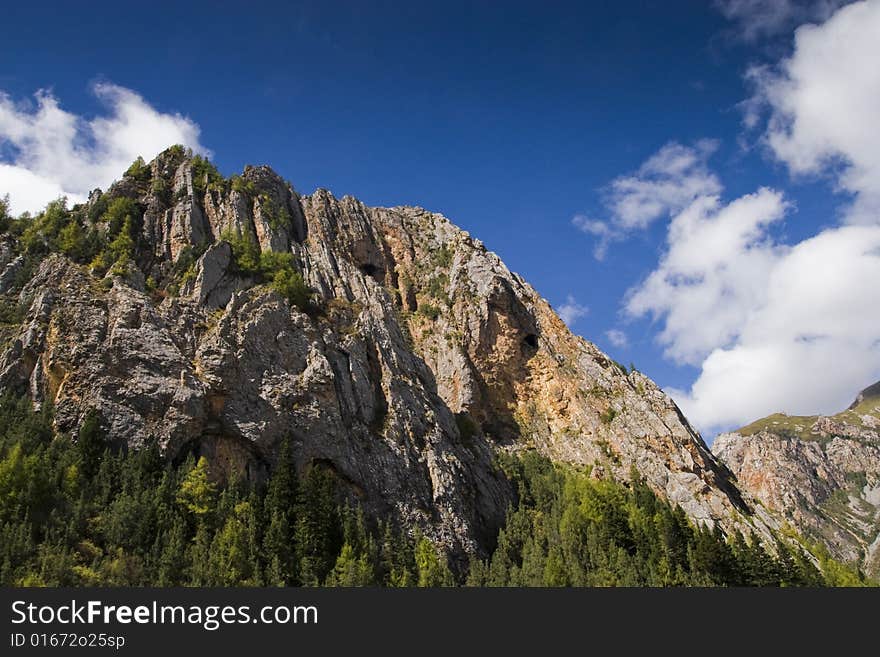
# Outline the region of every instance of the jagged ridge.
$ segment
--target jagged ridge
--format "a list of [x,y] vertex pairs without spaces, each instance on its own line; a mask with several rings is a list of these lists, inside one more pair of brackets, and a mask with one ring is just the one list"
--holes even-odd
[[[58,252],[39,260],[22,254],[8,238],[1,251],[0,294],[14,292],[27,309],[21,323],[11,327],[0,363],[0,389],[27,387],[35,403],[54,403],[57,429],[74,434],[90,409],[98,409],[109,431],[133,448],[155,440],[172,459],[194,451],[208,456],[216,473],[235,471],[259,479],[271,465],[279,442],[290,436],[299,468],[318,463],[333,470],[368,510],[417,526],[453,553],[481,551],[500,525],[515,491],[493,462],[496,451],[534,448],[554,460],[593,467],[593,475],[627,481],[634,467],[657,493],[682,507],[694,521],[768,535],[776,521],[742,497],[725,467],[719,464],[670,399],[644,374],[624,371],[594,345],[571,334],[544,299],[480,243],[439,215],[415,207],[369,208],[350,196],[337,199],[324,189],[303,197],[268,167],[247,167],[241,176],[225,181],[209,164],[175,146],[147,165],[136,165],[104,194],[99,191],[71,214],[83,231],[108,240],[128,228],[114,227],[107,214],[115,199],[130,199],[131,245],[115,262],[88,266]],[[285,253],[316,294],[316,305],[300,309],[243,263],[230,241],[252,242],[260,253]],[[26,266],[34,266],[32,277],[19,291],[12,280]]]

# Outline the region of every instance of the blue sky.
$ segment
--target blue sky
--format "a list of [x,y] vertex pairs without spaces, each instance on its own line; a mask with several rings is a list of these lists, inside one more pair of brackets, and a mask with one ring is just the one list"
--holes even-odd
[[[795,353],[782,344],[769,373],[739,357],[763,345],[751,320],[758,314],[772,327],[778,318],[763,316],[768,300],[758,288],[773,288],[779,272],[793,265],[788,252],[825,229],[871,224],[873,185],[880,170],[850,137],[830,145],[820,125],[803,135],[784,123],[803,111],[786,75],[784,62],[825,51],[795,40],[795,28],[811,21],[830,34],[839,2],[725,0],[719,3],[16,3],[4,9],[6,28],[0,42],[0,90],[5,94],[5,112],[19,117],[35,115],[37,90],[48,90],[61,109],[85,122],[114,111],[93,88],[112,84],[137,94],[158,113],[185,116],[224,174],[239,171],[245,164],[269,163],[302,193],[325,187],[373,205],[415,204],[443,213],[499,254],[557,307],[586,307],[571,328],[667,387],[708,434],[772,410],[831,411],[880,375],[873,316],[855,336],[840,327],[811,328],[831,312],[820,307],[791,344],[833,341],[823,352]],[[732,280],[723,276],[712,290],[674,287],[688,277],[663,259],[669,250],[667,235],[690,201],[715,194],[721,204],[704,221],[721,218],[720,209],[765,186],[781,194],[777,207],[745,209],[730,221],[757,225],[737,254],[718,255],[711,271],[740,268]],[[625,215],[615,211],[613,180],[655,181],[642,164],[671,142],[698,159],[684,181],[679,172],[658,174],[677,190],[691,181],[696,191],[668,205],[634,229]],[[714,353],[731,354],[754,375],[732,383],[731,395],[750,397],[732,411],[719,410],[721,382],[691,390]],[[35,170],[26,143],[0,118],[0,162]],[[680,326],[666,331],[676,316],[692,323],[724,313],[727,295],[740,310],[711,335],[695,336]],[[824,385],[807,389],[807,380],[823,378],[828,363],[850,356],[862,362]],[[584,232],[571,222],[577,216],[614,234],[602,259],[596,259],[597,230]],[[630,301],[653,271],[666,280],[638,309]],[[863,16],[844,17],[849,31],[873,20],[877,2],[867,5]],[[767,286],[746,279],[745,268],[766,266]],[[751,399],[756,378],[768,386],[767,399]],[[702,309],[686,308],[695,298],[712,294],[717,298]],[[854,219],[848,202],[867,198],[867,209]],[[877,63],[877,51],[838,54]],[[786,374],[797,381],[780,393],[775,382]],[[788,288],[805,306],[810,292]],[[704,347],[682,358],[690,343],[704,341]],[[851,276],[873,273],[873,259]],[[855,184],[844,178],[846,171],[864,173]]]

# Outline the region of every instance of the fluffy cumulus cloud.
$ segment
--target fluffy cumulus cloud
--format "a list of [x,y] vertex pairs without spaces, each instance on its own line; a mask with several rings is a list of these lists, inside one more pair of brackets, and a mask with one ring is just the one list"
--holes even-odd
[[752,69],[750,77],[756,87],[756,94],[748,105],[747,124],[758,123],[760,110],[765,109],[769,114],[764,138],[772,153],[798,175],[819,173],[831,168],[839,174],[838,187],[854,197],[845,219],[852,223],[874,224],[880,215],[880,132],[877,128],[877,118],[880,114],[880,2],[873,0],[849,5],[841,9],[822,25],[804,25],[796,31],[794,53],[778,66]]
[[857,391],[880,376],[880,288],[873,283],[880,275],[880,226],[848,226],[826,231],[799,244],[778,257],[767,280],[767,291],[738,328],[738,335],[729,346],[713,349],[702,363],[700,375],[689,391],[670,390],[690,419],[705,429],[740,425],[778,410],[794,414],[834,413],[848,406]]
[[798,414],[839,411],[847,405],[858,390],[880,377],[880,288],[872,283],[880,277],[880,226],[847,226],[832,228],[793,246],[778,245],[766,234],[769,226],[783,218],[787,206],[778,192],[764,189],[724,205],[714,198],[698,200],[670,224],[668,250],[658,266],[629,296],[624,310],[632,316],[652,315],[663,323],[658,338],[674,361],[697,365],[701,372],[690,390],[670,390],[690,419],[705,430],[741,425],[778,410]]
[[103,115],[87,119],[64,110],[57,99],[47,91],[38,92],[33,103],[17,102],[0,92],[0,192],[9,195],[13,212],[38,211],[50,200],[64,194],[73,202],[83,201],[92,188],[107,186],[139,156],[149,160],[166,147],[179,142],[200,152],[208,152],[199,142],[199,126],[184,116],[159,112],[132,90],[102,82],[91,89],[106,109]]
[[880,2],[861,2],[841,8],[823,24],[798,29],[792,54],[777,67],[752,74],[764,112],[762,124],[770,151],[796,174],[831,174],[838,188],[852,195],[841,224],[795,244],[778,244],[769,229],[791,209],[778,191],[763,189],[725,204],[715,195],[701,196],[671,218],[666,249],[656,269],[628,295],[624,310],[632,317],[650,316],[662,325],[657,337],[671,360],[698,366],[700,373],[689,390],[670,390],[690,419],[706,431],[736,426],[777,411],[799,414],[836,412],[848,404],[859,389],[880,378],[880,250],[880,140],[873,119],[880,110]]
[[766,294],[766,280],[783,252],[766,237],[767,226],[783,217],[786,205],[780,193],[767,189],[763,189],[724,205],[717,196],[701,197],[672,219],[668,231],[668,247],[657,268],[636,288],[632,290],[625,304],[625,311],[632,316],[650,315],[663,321],[663,327],[658,336],[667,356],[679,363],[697,365],[717,346],[728,343],[738,335],[745,320],[756,306],[762,303]]
[[715,4],[724,16],[736,24],[738,36],[747,41],[754,41],[762,38],[775,36],[807,21],[823,21],[842,5],[851,0],[716,0]]
[[572,295],[568,295],[566,302],[557,309],[557,313],[567,326],[571,327],[579,319],[587,315],[589,311],[587,306],[579,304]]
[[720,184],[716,176],[708,170],[706,160],[717,148],[717,142],[710,140],[702,140],[693,147],[688,147],[675,143],[669,143],[643,163],[635,175],[619,177],[612,182],[607,203],[616,225],[625,230],[644,229],[655,220],[667,213],[684,207],[695,197],[720,191]]
[[600,260],[604,258],[611,242],[624,239],[633,232],[645,229],[655,221],[681,209],[700,196],[717,193],[722,189],[719,180],[708,168],[707,161],[719,144],[712,140],[703,140],[691,147],[673,142],[666,145],[641,165],[635,173],[615,178],[604,192],[604,205],[609,216],[608,220],[596,220],[583,215],[574,216],[572,224],[583,232],[595,237],[594,256]]

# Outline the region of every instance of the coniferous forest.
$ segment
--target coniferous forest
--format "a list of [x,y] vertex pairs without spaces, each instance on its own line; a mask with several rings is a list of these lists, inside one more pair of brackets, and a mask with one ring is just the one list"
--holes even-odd
[[101,429],[98,415],[89,416],[75,441],[53,433],[51,407],[35,412],[26,397],[5,396],[0,403],[0,584],[7,586],[182,586],[431,586],[464,585],[485,586],[865,585],[862,575],[817,551],[817,563],[780,540],[773,555],[754,540],[693,527],[682,511],[664,502],[636,477],[632,486],[590,478],[587,472],[556,465],[534,453],[502,458],[500,465],[518,488],[518,504],[511,508],[492,555],[485,559],[472,557],[468,564],[448,564],[444,552],[421,534],[364,516],[360,509],[346,503],[331,471],[315,466],[298,475],[286,445],[270,478],[260,486],[234,482],[218,485],[204,457],[168,464],[155,447],[129,452],[109,448],[114,442]]

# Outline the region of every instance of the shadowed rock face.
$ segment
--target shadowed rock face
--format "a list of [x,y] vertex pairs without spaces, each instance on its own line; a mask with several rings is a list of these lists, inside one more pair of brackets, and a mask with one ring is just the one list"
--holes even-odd
[[860,563],[869,574],[880,574],[880,384],[874,384],[860,393],[855,401],[846,411],[832,417],[773,415],[737,431],[719,436],[713,445],[713,451],[736,475],[740,488],[759,501],[778,517],[788,522],[804,536],[825,545],[834,557],[843,561]]
[[[592,344],[570,333],[545,300],[480,243],[439,215],[417,208],[370,208],[350,197],[337,199],[324,189],[302,197],[267,167],[248,167],[237,181],[208,184],[181,150],[168,150],[152,162],[149,182],[124,178],[104,194],[104,201],[125,195],[138,201],[136,270],[101,281],[60,254],[47,257],[18,296],[30,309],[0,358],[0,387],[26,386],[36,404],[53,402],[58,430],[74,434],[90,409],[98,409],[112,436],[134,448],[156,441],[172,459],[194,451],[208,456],[216,474],[235,472],[254,478],[266,476],[280,442],[289,437],[300,468],[316,462],[330,468],[369,511],[415,525],[456,553],[480,551],[490,542],[515,494],[494,461],[497,450],[536,449],[554,460],[593,467],[593,475],[628,480],[634,467],[658,493],[679,505],[696,521],[766,534],[769,517],[760,518],[673,403],[651,380],[636,371],[627,373]],[[220,238],[228,231],[251,236],[261,250],[287,252],[317,295],[319,309],[305,314],[253,276],[241,273],[229,244]],[[0,268],[17,266],[7,248]]]

